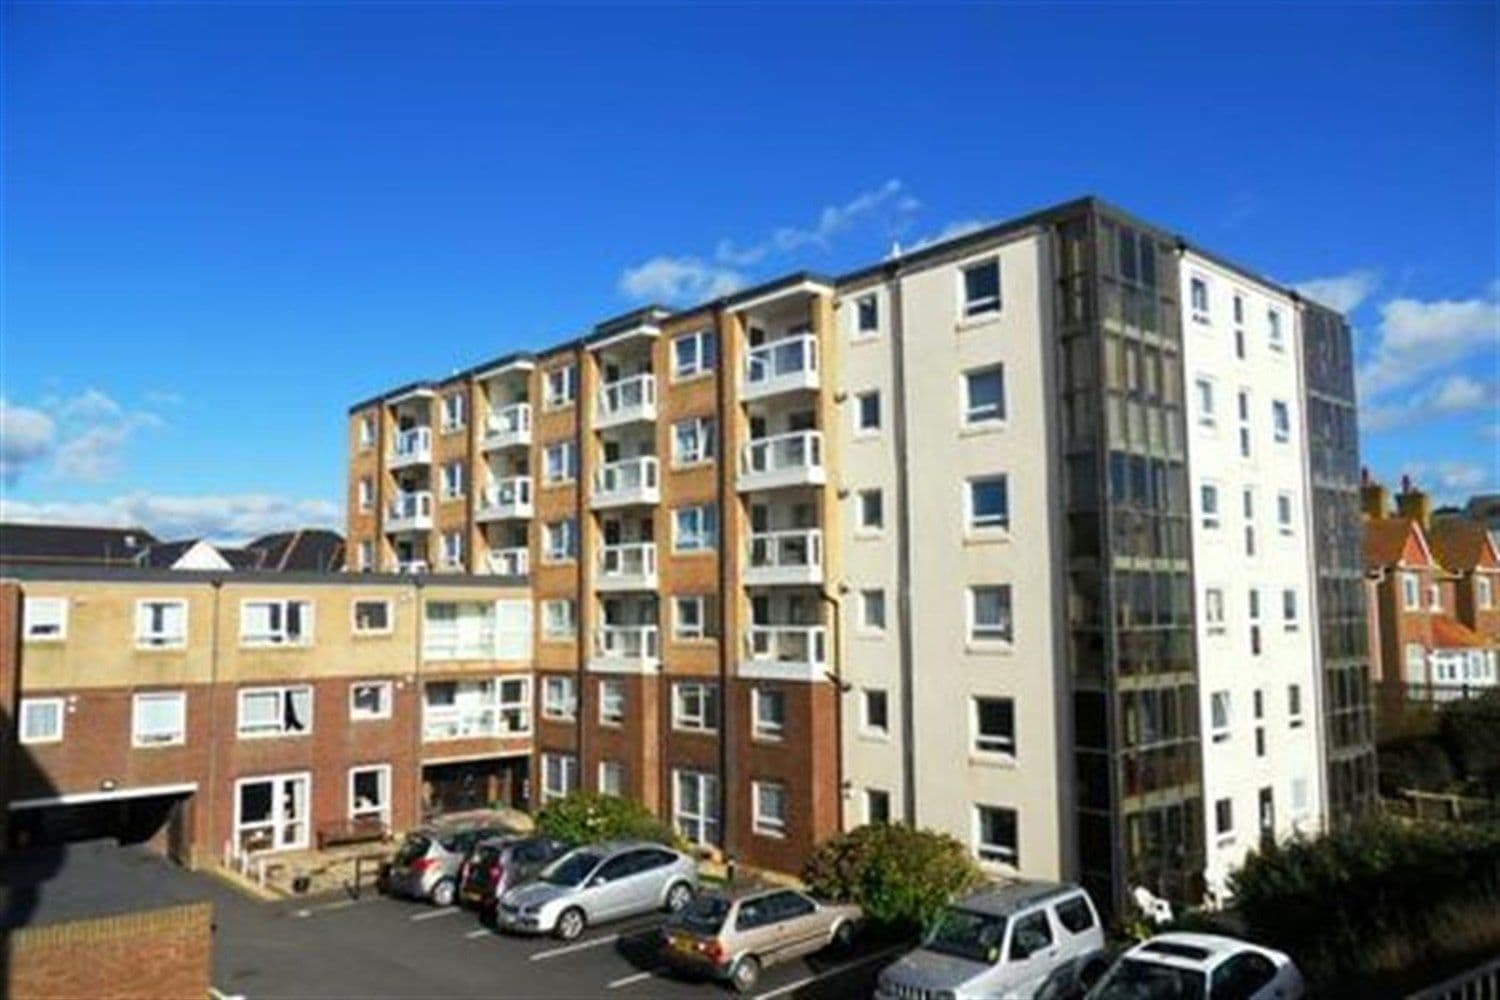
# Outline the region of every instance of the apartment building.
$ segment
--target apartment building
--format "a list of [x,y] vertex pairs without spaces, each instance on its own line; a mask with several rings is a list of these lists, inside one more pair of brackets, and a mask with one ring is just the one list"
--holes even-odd
[[0,714],[4,717],[0,808],[13,841],[35,842],[84,834],[161,838],[163,848],[190,863],[308,847],[353,825],[406,829],[433,812],[494,802],[521,805],[529,800],[533,732],[531,600],[515,579],[238,571],[233,573],[33,565],[0,567]]
[[1258,839],[1318,828],[1366,808],[1374,791],[1365,659],[1351,341],[1343,318],[1175,236],[1089,197],[833,277],[800,273],[687,309],[642,308],[556,346],[488,361],[439,382],[408,384],[350,408],[349,550],[352,570],[528,574],[536,607],[537,774],[542,799],[581,787],[636,796],[691,838],[767,867],[792,868],[820,838],[867,821],[905,820],[950,831],[996,872],[1082,879],[1108,902],[1139,884],[1181,899],[1221,890],[1224,875]]

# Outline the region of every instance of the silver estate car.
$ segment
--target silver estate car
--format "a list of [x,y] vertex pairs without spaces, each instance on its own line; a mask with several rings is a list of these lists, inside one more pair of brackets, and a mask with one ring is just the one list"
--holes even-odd
[[1079,992],[1105,968],[1104,939],[1098,916],[1086,892],[1075,886],[1044,882],[1022,881],[988,886],[948,906],[920,946],[879,974],[876,1000],[925,1000],[934,996],[962,1000],[993,997],[1021,998],[1058,997]]
[[696,862],[685,854],[651,842],[611,842],[576,848],[544,869],[536,880],[509,890],[499,898],[496,910],[497,925],[503,929],[536,934],[552,933],[564,940],[574,940],[590,925],[662,909],[675,913],[693,899],[698,883]]

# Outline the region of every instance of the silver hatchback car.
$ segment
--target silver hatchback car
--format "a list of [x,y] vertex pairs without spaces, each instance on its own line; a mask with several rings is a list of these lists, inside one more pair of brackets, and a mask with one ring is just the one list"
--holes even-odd
[[498,927],[523,933],[552,934],[564,940],[576,939],[587,926],[662,909],[675,913],[692,900],[699,884],[695,860],[677,851],[651,842],[611,842],[576,848],[544,869],[535,881],[513,888],[500,896],[495,913]]

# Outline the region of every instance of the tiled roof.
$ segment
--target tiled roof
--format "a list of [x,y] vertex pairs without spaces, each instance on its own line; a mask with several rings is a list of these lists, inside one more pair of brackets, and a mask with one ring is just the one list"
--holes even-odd
[[25,562],[131,563],[144,548],[158,542],[152,534],[138,527],[124,528],[7,522],[0,524],[0,561]]
[[1441,649],[1468,648],[1477,648],[1484,649],[1493,647],[1497,644],[1454,619],[1446,616],[1435,616],[1431,622],[1434,648]]
[[1470,571],[1480,565],[1493,566],[1494,561],[1488,547],[1488,536],[1484,525],[1479,522],[1459,517],[1438,519],[1428,531],[1428,541],[1434,557],[1445,569],[1458,572]]
[[1369,518],[1364,523],[1364,557],[1367,570],[1392,566],[1400,563],[1409,537],[1414,527],[1413,522],[1405,518]]

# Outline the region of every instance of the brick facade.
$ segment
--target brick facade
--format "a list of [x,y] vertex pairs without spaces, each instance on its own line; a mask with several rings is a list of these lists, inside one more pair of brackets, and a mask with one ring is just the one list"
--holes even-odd
[[0,992],[14,1000],[39,1000],[58,997],[120,998],[205,997],[209,995],[212,955],[211,904],[197,903],[129,914],[74,921],[22,929],[7,936],[4,988]]

